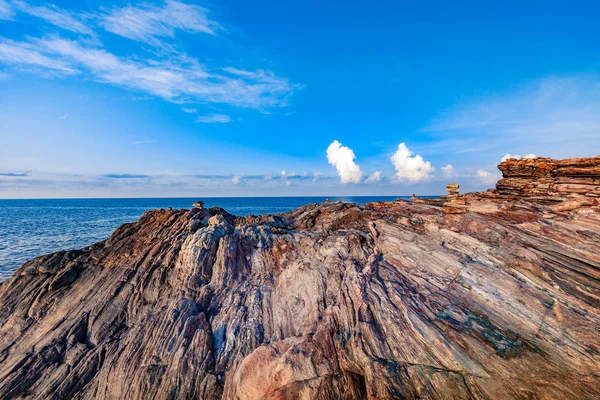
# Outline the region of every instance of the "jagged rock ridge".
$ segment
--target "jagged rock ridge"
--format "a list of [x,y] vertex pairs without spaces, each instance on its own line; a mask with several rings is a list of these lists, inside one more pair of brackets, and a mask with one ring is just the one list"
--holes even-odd
[[138,222],[122,226],[107,240],[82,250],[56,253],[29,261],[0,286],[0,398],[55,399],[170,399],[423,398],[558,398],[565,399],[600,398],[600,208],[593,204],[570,211],[521,200],[519,192],[510,197],[468,194],[468,213],[445,214],[440,206],[403,201],[357,205],[331,202],[306,206],[281,216],[235,217],[220,209],[158,210],[147,212]]

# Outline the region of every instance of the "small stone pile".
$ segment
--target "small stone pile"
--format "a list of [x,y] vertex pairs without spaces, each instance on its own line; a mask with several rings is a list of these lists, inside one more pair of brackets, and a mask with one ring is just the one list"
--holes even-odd
[[467,212],[468,208],[465,201],[460,194],[460,188],[458,184],[448,184],[446,187],[446,192],[448,193],[446,197],[446,201],[443,205],[442,211],[447,214],[458,214]]

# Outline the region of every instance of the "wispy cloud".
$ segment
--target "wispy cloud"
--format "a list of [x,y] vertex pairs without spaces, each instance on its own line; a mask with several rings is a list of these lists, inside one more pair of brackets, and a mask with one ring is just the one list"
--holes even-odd
[[227,104],[239,107],[260,109],[285,105],[288,97],[297,87],[284,78],[276,78],[272,75],[259,74],[247,79],[211,73],[194,59],[187,57],[171,58],[167,60],[157,60],[153,59],[137,60],[119,57],[103,49],[86,46],[79,42],[58,37],[49,37],[41,39],[32,39],[26,42],[18,42],[7,40],[0,41],[0,61],[5,64],[23,68],[34,66],[61,73],[71,73],[82,71],[90,73],[95,80],[139,91],[162,98],[170,102],[183,103],[190,99],[204,102]]
[[0,173],[0,176],[7,177],[26,177],[30,175],[26,173],[25,173]]
[[57,118],[60,120],[64,120],[68,118],[69,114],[65,114],[60,117]]
[[154,44],[160,44],[159,38],[166,37],[173,37],[176,30],[194,33],[199,32],[214,35],[220,26],[217,22],[208,18],[208,10],[199,6],[171,0],[166,0],[159,6],[151,5],[146,3],[136,6],[129,6],[113,9],[103,16],[103,25],[106,30],[121,36],[134,40]]
[[135,174],[107,174],[103,176],[104,178],[115,179],[142,179],[151,178],[151,176],[149,175]]
[[454,167],[450,164],[447,165],[442,167],[441,166],[442,173],[445,178],[453,177],[455,176],[455,172]]
[[[528,84],[518,89],[488,96],[461,104],[440,116],[424,129],[432,138],[432,144],[441,152],[451,152],[492,153],[499,157],[507,152],[528,151],[559,157],[596,153],[600,150],[600,75],[575,75],[574,76],[548,77]],[[597,143],[591,149],[589,143]]]
[[365,183],[369,184],[370,183],[377,183],[381,181],[383,176],[382,175],[382,171],[374,171],[365,181]]
[[197,109],[193,108],[183,107],[182,110],[183,112],[193,114],[193,113],[197,113]]
[[[66,39],[57,35],[40,38],[28,38],[18,41],[0,37],[0,63],[13,70],[45,76],[63,76],[77,74],[82,78],[114,85],[179,104],[194,103],[216,103],[245,108],[251,108],[266,112],[268,108],[287,106],[289,95],[302,87],[267,70],[246,70],[233,67],[215,65],[211,68],[180,51],[173,44],[164,44],[169,51],[148,52],[146,48],[142,54],[132,54],[128,57],[118,56],[110,51],[100,42],[93,29],[93,24],[100,24],[111,32],[133,39],[149,43],[158,40],[170,40],[179,31],[213,34],[221,27],[218,23],[208,18],[208,10],[199,6],[172,0],[167,0],[158,5],[143,4],[94,12],[73,13],[49,4],[42,6],[34,6],[22,0],[13,0],[14,9],[4,0],[0,0],[0,18],[12,18],[15,10],[40,18],[58,27],[82,35],[75,39]],[[184,112],[193,113],[197,111],[193,108],[184,106]]]
[[[71,66],[69,62],[45,54],[38,46],[31,43],[23,42],[17,42],[12,40],[0,38],[0,62],[10,66],[16,66],[17,68],[24,69],[34,72],[40,72],[45,75],[50,74],[59,75],[79,73],[79,71]],[[33,66],[34,70],[31,69]]]
[[13,11],[8,3],[4,0],[0,0],[0,20],[11,20],[14,14]]
[[198,117],[195,122],[202,123],[228,123],[231,121],[231,117],[227,115],[219,114],[212,114],[214,115],[202,116]]
[[132,144],[137,145],[151,144],[156,142],[156,140],[148,139],[150,140],[146,140],[136,141],[132,142]]
[[352,149],[346,146],[342,146],[342,144],[335,139],[328,148],[327,151],[327,158],[329,163],[335,167],[340,177],[341,184],[352,183],[360,183],[363,174],[359,166],[355,162],[356,157]]
[[480,169],[478,170],[477,171],[477,176],[481,182],[481,183],[489,185],[495,184],[501,177],[499,173],[495,172],[493,173],[486,170]]
[[92,29],[84,24],[80,19],[80,17],[67,11],[53,5],[47,6],[32,6],[21,0],[13,0],[12,4],[20,11],[45,20],[50,23],[58,27],[77,33],[88,35],[93,35]]

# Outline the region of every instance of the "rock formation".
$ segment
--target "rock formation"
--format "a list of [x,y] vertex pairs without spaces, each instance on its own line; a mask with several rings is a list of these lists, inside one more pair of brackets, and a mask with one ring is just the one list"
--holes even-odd
[[532,201],[548,203],[555,203],[570,202],[572,206],[578,202],[582,205],[596,205],[600,196],[600,156],[592,158],[580,158],[557,160],[542,157],[530,159],[510,159],[503,162],[498,166],[504,177],[495,185],[500,196],[526,199]]
[[[538,197],[541,185],[524,172],[527,162],[501,164],[505,176],[496,193],[470,194],[468,213],[446,215],[439,206],[403,201],[371,203],[364,206],[334,202],[304,206],[287,214],[241,218],[217,208],[147,211],[139,221],[121,226],[105,241],[81,250],[55,253],[29,261],[0,286],[0,399],[297,399],[301,398],[344,399],[438,398],[443,399],[600,399],[600,208],[594,204],[568,211],[519,199]],[[542,173],[539,158],[530,170],[555,185],[541,197],[568,196],[563,179],[592,175],[595,167],[571,166],[547,161],[552,167]],[[518,175],[526,185],[507,184]]]
[[458,184],[448,184],[446,187],[447,196],[446,197],[446,201],[443,205],[442,212],[449,214],[458,214],[467,212],[468,207],[466,206],[466,202],[460,194],[460,188]]

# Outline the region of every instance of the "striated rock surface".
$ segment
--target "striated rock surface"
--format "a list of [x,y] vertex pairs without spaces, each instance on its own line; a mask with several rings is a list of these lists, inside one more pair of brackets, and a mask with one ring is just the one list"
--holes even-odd
[[237,218],[220,209],[158,210],[147,212],[138,222],[121,226],[108,240],[80,250],[57,253],[31,260],[0,286],[0,399],[389,399],[393,398],[486,399],[600,399],[600,209],[596,206],[557,210],[547,206],[470,194],[468,213],[446,215],[439,206],[401,201],[359,205],[334,202],[306,206],[283,215]]
[[467,212],[468,208],[465,201],[460,193],[460,188],[458,184],[448,184],[446,187],[447,196],[446,196],[442,211],[448,214],[458,214]]
[[579,199],[580,205],[596,205],[600,196],[600,156],[592,158],[578,158],[559,160],[541,157],[530,159],[510,159],[503,162],[498,166],[504,177],[496,185],[497,190],[500,195],[507,197],[527,198],[534,201],[547,202],[578,201],[572,199]]

